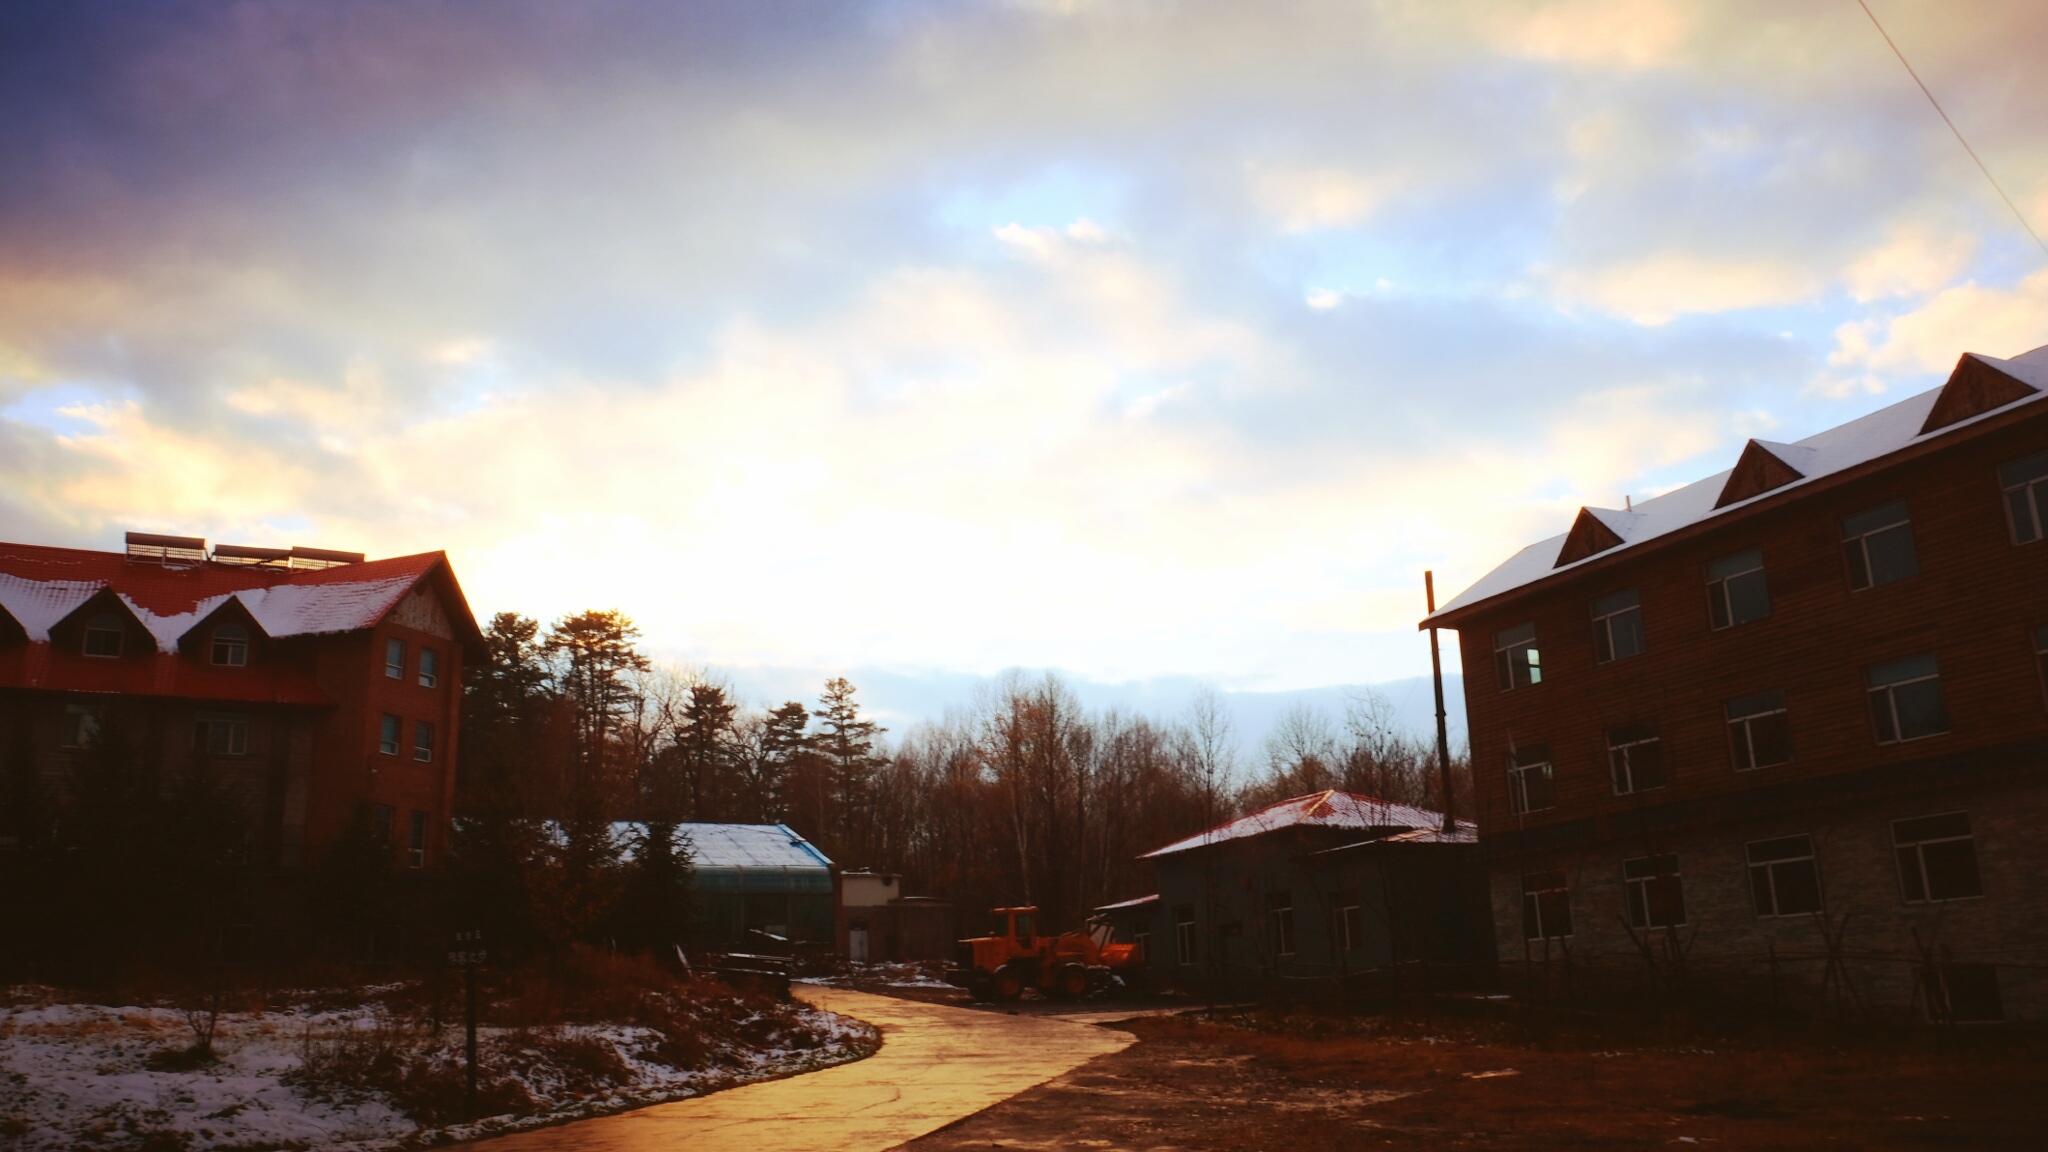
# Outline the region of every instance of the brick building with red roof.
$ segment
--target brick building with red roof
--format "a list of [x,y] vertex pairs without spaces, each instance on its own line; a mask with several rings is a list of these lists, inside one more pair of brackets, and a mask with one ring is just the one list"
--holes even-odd
[[49,792],[61,795],[73,766],[117,729],[139,748],[153,770],[170,780],[198,763],[210,766],[241,801],[256,857],[289,869],[316,861],[362,810],[391,844],[401,867],[433,868],[445,852],[453,798],[463,663],[482,655],[482,636],[444,552],[369,561],[351,552],[220,546],[209,552],[203,539],[130,533],[125,554],[0,542],[0,749],[28,749]]

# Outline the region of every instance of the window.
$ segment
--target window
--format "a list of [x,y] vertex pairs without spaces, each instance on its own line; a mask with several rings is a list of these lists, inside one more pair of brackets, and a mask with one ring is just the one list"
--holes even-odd
[[1720,630],[1770,616],[1771,607],[1760,551],[1754,549],[1710,563],[1706,568],[1712,626]]
[[2043,626],[2035,629],[2033,639],[2044,692],[2048,692],[2048,626]]
[[1522,874],[1523,924],[1525,939],[1542,939],[1571,936],[1573,932],[1566,875],[1562,870]]
[[1631,588],[1595,600],[1591,607],[1597,661],[1603,663],[1640,654],[1646,649],[1638,590]]
[[221,756],[240,756],[246,754],[249,728],[247,718],[238,716],[214,716],[199,718],[195,723],[194,750],[208,755]]
[[420,686],[435,687],[438,682],[438,652],[429,648],[422,648],[419,657],[419,666],[417,681]]
[[1753,694],[1729,700],[1725,705],[1735,769],[1744,771],[1785,763],[1793,759],[1789,722],[1782,692],[1773,690]]
[[405,645],[403,641],[395,638],[387,640],[385,655],[385,674],[388,678],[403,679],[405,670]]
[[382,714],[380,726],[379,749],[381,754],[396,756],[400,751],[401,727],[401,718],[394,714]]
[[117,657],[121,655],[124,630],[124,623],[118,615],[103,612],[90,618],[86,625],[83,640],[83,655],[94,657]]
[[211,663],[220,666],[241,667],[246,665],[248,654],[248,632],[240,624],[222,624],[213,631],[211,645]]
[[1176,959],[1179,965],[1194,965],[1198,959],[1198,946],[1194,907],[1189,904],[1174,908]]
[[1981,885],[1968,818],[1963,812],[1894,821],[1892,827],[1895,850],[1904,899],[1909,903],[1933,902],[1982,896]]
[[1641,929],[1681,926],[1687,921],[1677,854],[1662,854],[1623,861],[1626,900],[1630,926]]
[[1523,814],[1555,807],[1554,772],[1546,745],[1530,745],[1510,752],[1507,758],[1511,808],[1516,814]]
[[1535,628],[1532,622],[1497,633],[1495,648],[1496,663],[1500,690],[1504,691],[1541,682],[1540,655],[1535,643]]
[[373,832],[379,844],[388,847],[392,842],[395,817],[395,809],[388,805],[377,805],[374,809]]
[[425,721],[419,721],[415,723],[413,758],[420,763],[432,761],[434,741],[434,725]]
[[1868,694],[1877,740],[1880,744],[1907,741],[1945,733],[1949,728],[1936,658],[1931,654],[1897,660],[1869,668],[1866,673]]
[[1758,917],[1794,916],[1817,912],[1823,907],[1812,839],[1807,834],[1749,843],[1746,850],[1754,907]]
[[409,833],[408,866],[413,869],[423,869],[425,860],[428,820],[428,813],[415,810],[411,812]]
[[1356,951],[1364,945],[1363,919],[1361,906],[1357,903],[1355,894],[1340,894],[1332,915],[1332,939],[1337,951],[1342,952]]
[[1918,575],[1917,557],[1906,505],[1902,500],[1846,519],[1842,523],[1842,536],[1849,569],[1851,590],[1862,590]]
[[1296,951],[1296,944],[1291,893],[1277,892],[1268,895],[1268,918],[1270,926],[1274,953],[1278,956],[1293,956]]
[[1659,733],[1653,724],[1633,724],[1607,730],[1607,738],[1613,786],[1616,795],[1626,795],[1665,787],[1666,779]]
[[94,705],[66,705],[61,741],[62,746],[69,748],[90,748],[99,744],[102,728],[102,715],[100,709]]
[[2023,544],[2041,539],[2048,524],[2048,451],[2001,466],[1999,472],[2000,480],[2005,496],[2013,542]]
[[2005,1019],[1995,965],[1984,964],[1938,964],[1921,973],[1927,1000],[1928,1015],[1931,1020],[1959,1023],[1999,1022]]

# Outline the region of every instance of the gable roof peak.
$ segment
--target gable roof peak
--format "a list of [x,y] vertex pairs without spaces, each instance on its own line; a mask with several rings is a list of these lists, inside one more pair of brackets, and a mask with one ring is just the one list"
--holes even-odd
[[2029,397],[2041,389],[2008,369],[2018,366],[2031,369],[2047,348],[2033,350],[2011,361],[2002,361],[1974,353],[1963,353],[1917,434],[1922,436],[1969,418]]
[[1755,497],[1805,478],[1815,452],[1811,447],[1749,439],[1714,504],[1716,509]]

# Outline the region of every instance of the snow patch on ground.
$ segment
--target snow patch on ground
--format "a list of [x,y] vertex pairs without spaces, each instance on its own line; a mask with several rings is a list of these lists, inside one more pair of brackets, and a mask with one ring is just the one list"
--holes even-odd
[[[792,1009],[800,1023],[826,1039],[818,1048],[771,1046],[752,1051],[722,1051],[718,1060],[702,1070],[678,1069],[658,1060],[659,1032],[629,1025],[564,1025],[527,1029],[480,1028],[479,1047],[500,1049],[540,1108],[538,1115],[493,1117],[443,1128],[424,1128],[375,1094],[312,1093],[286,1082],[315,1038],[397,1026],[381,1006],[322,1011],[305,1006],[262,1012],[221,1014],[215,1039],[216,1063],[186,1072],[151,1066],[194,1040],[185,1015],[175,1009],[139,1006],[111,1007],[37,999],[38,990],[16,989],[14,1007],[0,1007],[0,1148],[28,1150],[186,1148],[196,1151],[236,1148],[322,1148],[365,1152],[478,1136],[693,1096],[706,1091],[841,1063],[872,1051],[879,1037],[871,1026],[800,1004]],[[544,1060],[518,1060],[522,1047],[591,1039],[612,1048],[630,1074],[625,1082],[580,1091]],[[460,1025],[443,1029],[444,1051],[460,1064]]]

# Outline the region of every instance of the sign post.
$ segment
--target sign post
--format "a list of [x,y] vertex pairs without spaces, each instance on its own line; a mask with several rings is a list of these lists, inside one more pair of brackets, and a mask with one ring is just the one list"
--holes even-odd
[[466,1061],[468,1112],[470,1119],[476,1119],[478,1110],[477,1035],[478,1002],[477,987],[477,968],[486,960],[483,932],[479,927],[454,932],[447,956],[450,965],[462,968],[465,979],[466,1013]]

